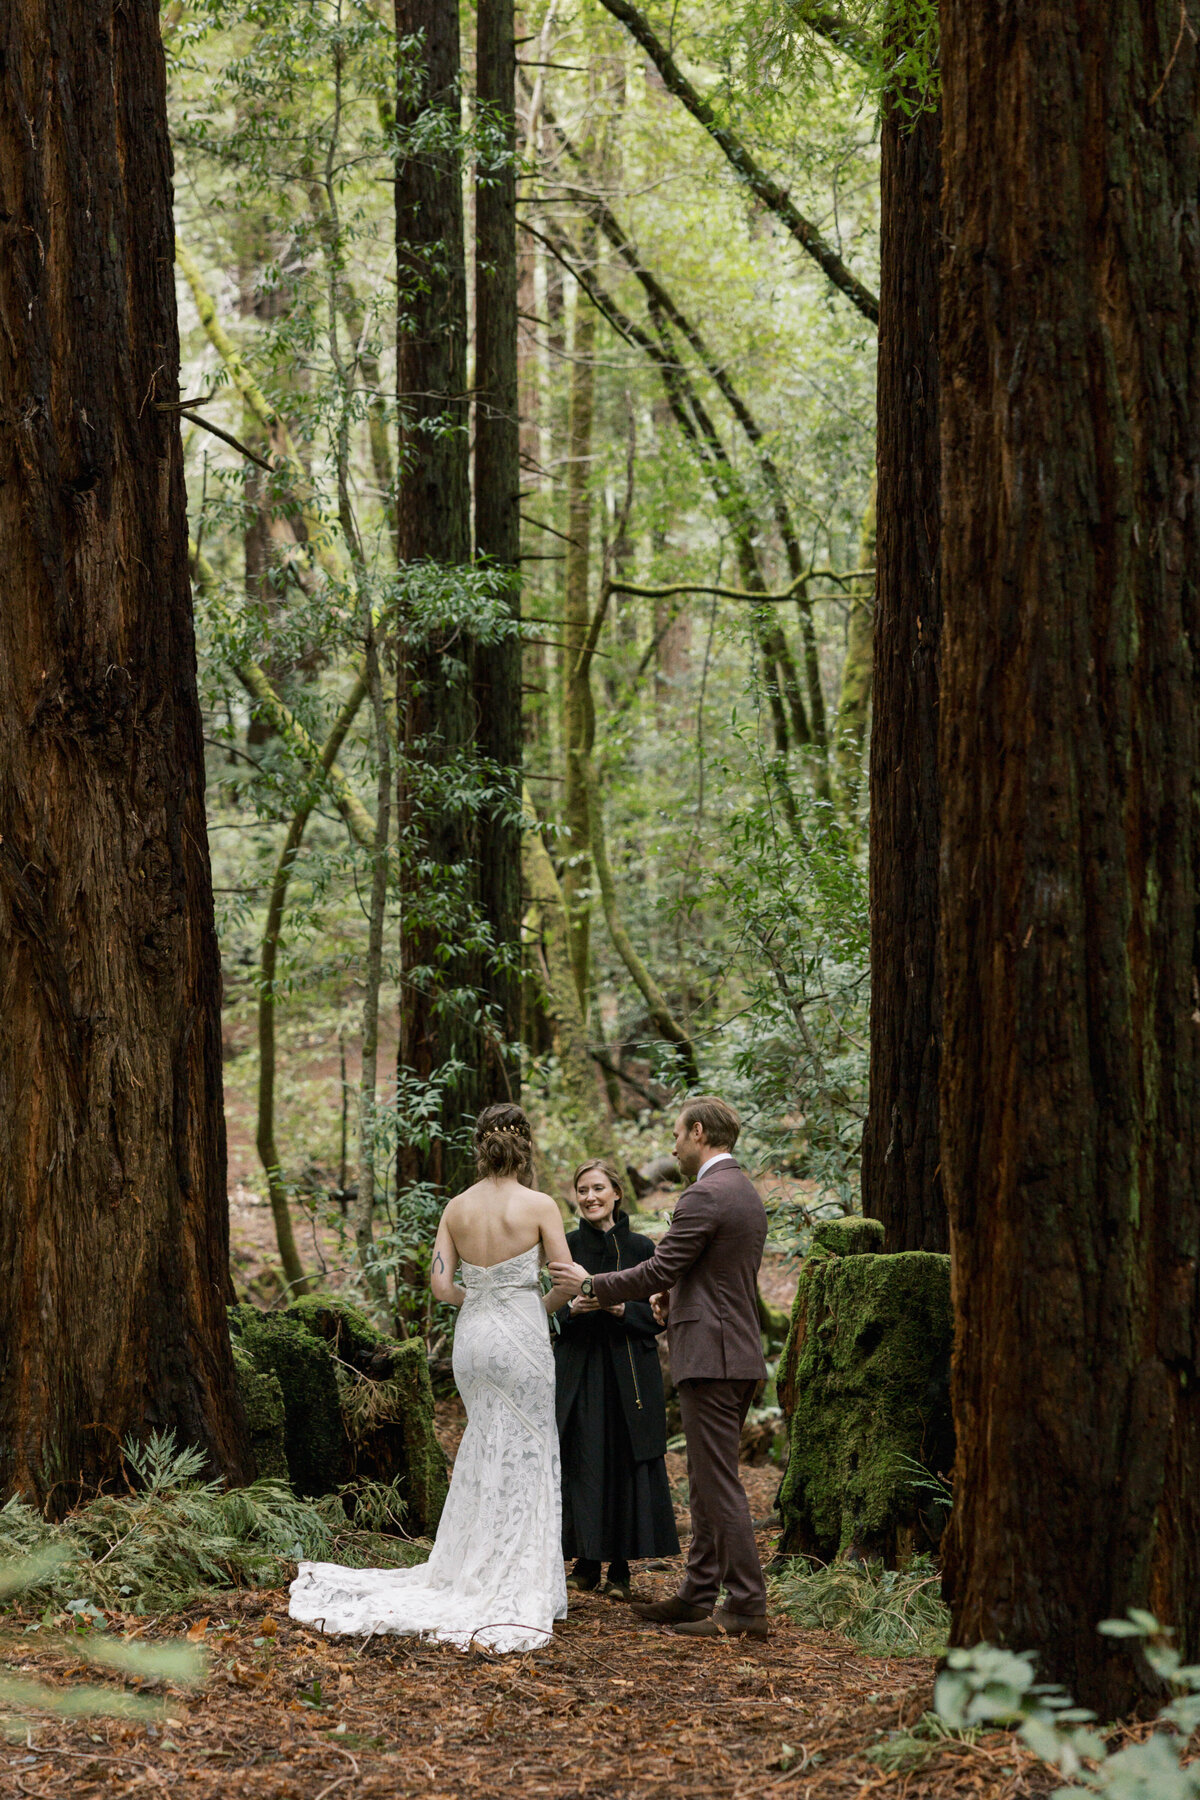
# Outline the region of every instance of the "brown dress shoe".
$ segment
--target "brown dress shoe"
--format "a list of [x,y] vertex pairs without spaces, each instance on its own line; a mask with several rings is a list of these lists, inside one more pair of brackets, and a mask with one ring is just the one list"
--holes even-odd
[[631,1611],[646,1621],[662,1624],[680,1624],[709,1620],[711,1608],[696,1606],[676,1597],[658,1602],[633,1602]]
[[683,1621],[675,1626],[676,1634],[694,1637],[716,1638],[724,1636],[747,1636],[765,1639],[770,1635],[766,1615],[742,1615],[733,1613],[724,1608],[718,1608],[712,1615],[695,1621]]

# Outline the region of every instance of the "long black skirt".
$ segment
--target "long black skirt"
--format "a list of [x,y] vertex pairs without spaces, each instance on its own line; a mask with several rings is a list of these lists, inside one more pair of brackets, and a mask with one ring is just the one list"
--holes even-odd
[[565,1556],[600,1562],[677,1554],[680,1547],[663,1458],[635,1462],[607,1346],[597,1346],[586,1362],[574,1406],[561,1435],[563,1544]]

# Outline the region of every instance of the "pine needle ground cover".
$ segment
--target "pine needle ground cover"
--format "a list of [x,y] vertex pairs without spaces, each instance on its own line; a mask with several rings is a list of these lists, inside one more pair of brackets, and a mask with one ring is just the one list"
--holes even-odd
[[[634,1623],[627,1609],[594,1596],[572,1594],[570,1615],[547,1650],[527,1657],[495,1658],[402,1640],[328,1640],[286,1618],[286,1590],[216,1593],[177,1614],[148,1620],[111,1610],[102,1619],[111,1638],[132,1634],[148,1644],[189,1638],[208,1650],[208,1675],[200,1688],[159,1683],[160,1719],[65,1719],[27,1714],[16,1737],[0,1744],[0,1795],[5,1800],[177,1793],[191,1800],[351,1800],[440,1800],[534,1800],[657,1800],[676,1795],[731,1800],[845,1800],[869,1794],[907,1800],[1028,1800],[1049,1794],[1059,1779],[1004,1733],[936,1746],[917,1769],[883,1769],[867,1753],[918,1724],[931,1704],[934,1661],[928,1656],[867,1656],[834,1630],[800,1628],[776,1607],[767,1643],[698,1643]],[[8,1637],[9,1672],[66,1686],[85,1677],[79,1652],[38,1632]],[[674,1567],[638,1577],[641,1589],[661,1596],[676,1587]],[[762,1533],[759,1548],[769,1558],[774,1535]]]

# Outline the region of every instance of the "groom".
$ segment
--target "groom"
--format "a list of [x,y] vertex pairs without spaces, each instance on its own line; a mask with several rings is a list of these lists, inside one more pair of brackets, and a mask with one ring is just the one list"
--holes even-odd
[[[741,1126],[736,1110],[719,1098],[702,1096],[685,1101],[675,1125],[675,1156],[689,1185],[678,1202],[671,1225],[652,1258],[633,1267],[592,1276],[577,1263],[550,1264],[555,1286],[596,1298],[602,1306],[653,1296],[657,1308],[669,1289],[668,1343],[687,1442],[692,1535],[684,1581],[676,1598],[633,1606],[640,1616],[690,1636],[767,1635],[765,1587],[747,1499],[738,1475],[740,1432],[757,1384],[765,1375],[757,1302],[757,1280],[767,1229],[765,1206],[732,1154]],[[721,1584],[726,1590],[726,1606],[715,1606]]]

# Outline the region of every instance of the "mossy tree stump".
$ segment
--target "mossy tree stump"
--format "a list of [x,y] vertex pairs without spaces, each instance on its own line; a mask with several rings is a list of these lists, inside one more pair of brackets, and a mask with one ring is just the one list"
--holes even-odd
[[[948,1477],[953,1462],[954,1438],[949,1399],[950,1358],[953,1332],[948,1257],[923,1253],[835,1255],[826,1240],[803,1267],[793,1308],[792,1327],[779,1371],[779,1398],[789,1423],[789,1455],[779,1503],[783,1521],[780,1554],[811,1554],[827,1562],[842,1554],[881,1560],[892,1566],[907,1553],[935,1547],[947,1516],[934,1477]],[[836,1221],[841,1226],[875,1221]]]
[[446,1494],[445,1459],[433,1431],[433,1397],[424,1345],[419,1339],[398,1343],[376,1330],[364,1313],[349,1304],[308,1295],[281,1312],[263,1313],[246,1304],[229,1309],[240,1391],[251,1420],[260,1472],[288,1474],[295,1490],[308,1497],[333,1492],[359,1479],[396,1483],[404,1501],[406,1528],[417,1536],[434,1532]]

